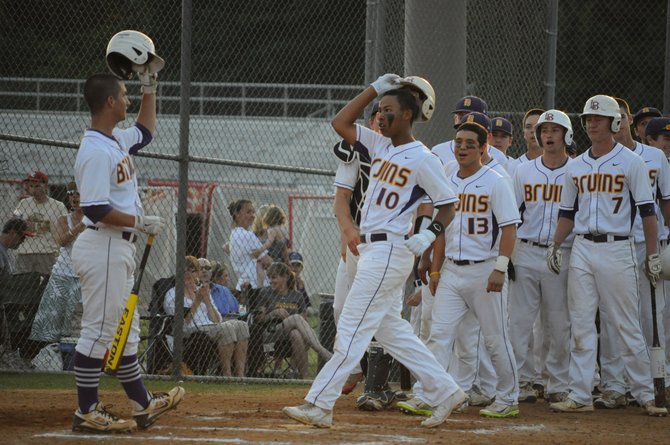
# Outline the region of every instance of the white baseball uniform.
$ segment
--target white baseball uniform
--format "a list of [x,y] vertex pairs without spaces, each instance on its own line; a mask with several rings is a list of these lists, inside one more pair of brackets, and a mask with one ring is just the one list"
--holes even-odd
[[654,203],[647,169],[642,158],[620,144],[615,144],[611,151],[597,158],[592,157],[591,148],[567,165],[560,209],[566,211],[574,211],[574,229],[575,237],[569,263],[568,302],[571,324],[571,354],[569,374],[569,397],[580,404],[592,405],[593,376],[596,365],[597,334],[595,324],[596,311],[600,309],[602,327],[603,319],[612,325],[631,386],[631,393],[640,403],[654,399],[649,355],[639,320],[639,299],[637,285],[639,278],[632,234],[632,225],[637,206]]
[[[604,389],[625,393],[626,387],[623,377],[624,367],[614,333],[612,324],[601,315],[601,340],[600,357],[602,385]],[[646,258],[646,250],[642,225],[642,218],[637,214],[633,226],[633,232],[638,268],[638,291],[640,298],[640,318],[643,332],[648,346],[652,344],[653,336],[650,283],[644,271],[644,265]],[[670,199],[670,167],[663,152],[656,148],[636,142],[633,152],[641,156],[646,165],[654,199]],[[666,297],[664,287],[660,282],[655,291],[658,334],[661,345],[665,344],[665,331],[662,320]],[[665,225],[657,207],[659,241],[664,242],[667,238],[668,229]],[[665,383],[670,387],[670,378]]]
[[[84,222],[95,229],[85,230],[74,243],[72,255],[73,265],[80,278],[83,304],[82,327],[76,350],[85,356],[101,359],[113,339],[117,325],[133,284],[136,229],[107,225],[101,222],[95,223],[84,216]],[[82,207],[108,205],[125,213],[134,215],[144,214],[138,192],[138,185],[131,150],[148,143],[139,127],[134,126],[124,130],[114,128],[112,138],[98,131],[89,129],[84,134],[75,162],[75,178],[80,195]],[[139,341],[139,316],[136,310],[123,356],[136,354]]]
[[366,148],[371,160],[370,181],[364,203],[361,222],[362,243],[359,247],[360,256],[357,273],[339,319],[333,357],[324,366],[314,380],[305,400],[323,409],[332,409],[347,378],[360,360],[373,336],[385,350],[409,369],[422,383],[425,390],[425,402],[432,406],[437,406],[458,390],[458,386],[421,341],[414,335],[408,322],[401,318],[402,301],[405,282],[413,267],[414,256],[406,246],[404,241],[411,228],[414,211],[427,192],[438,206],[455,203],[457,199],[447,182],[440,162],[421,142],[412,142],[394,147],[389,139],[366,128],[357,125],[357,140]]
[[[528,353],[534,323],[541,312],[544,342],[549,347],[545,363],[547,375],[547,394],[567,392],[570,332],[565,328],[570,325],[567,302],[568,271],[566,266],[558,276],[549,270],[545,261],[547,248],[555,233],[565,172],[570,160],[558,168],[547,168],[540,157],[526,163],[523,168],[517,169],[514,178],[514,189],[523,220],[517,231],[518,242],[513,257],[516,279],[510,282],[510,292],[509,301],[511,342],[515,351],[517,366],[520,371],[520,387],[532,383],[533,372],[521,373],[529,358]],[[574,236],[570,234],[561,246],[565,264],[569,263],[570,248]]]
[[[433,320],[427,345],[441,364],[448,370],[455,339],[460,334],[459,326],[470,309],[479,321],[483,338],[497,376],[495,396],[497,402],[509,405],[516,405],[518,396],[518,379],[514,355],[509,339],[509,335],[506,292],[488,293],[486,289],[489,276],[494,269],[499,250],[499,228],[521,222],[509,180],[488,167],[483,166],[475,174],[461,179],[456,171],[449,177],[449,181],[457,191],[459,202],[456,207],[456,214],[445,239],[445,261],[441,271],[441,279],[438,285],[433,310]],[[418,382],[414,389],[415,394],[420,400],[424,400],[422,383]]]
[[525,153],[515,159],[510,160],[507,164],[506,167],[508,172],[511,177],[513,177],[518,166],[522,164],[522,163],[529,162],[530,160],[527,155],[527,153]]

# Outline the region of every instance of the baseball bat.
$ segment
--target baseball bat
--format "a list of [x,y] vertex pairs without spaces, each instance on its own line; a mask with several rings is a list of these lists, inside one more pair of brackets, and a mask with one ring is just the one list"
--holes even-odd
[[652,372],[654,385],[655,407],[666,407],[665,386],[665,352],[660,343],[658,332],[656,305],[656,298],[655,285],[650,282],[653,336],[652,345],[650,349]]
[[137,304],[139,289],[150,251],[156,235],[153,234],[148,237],[140,264],[138,273],[127,302],[118,323],[115,336],[111,346],[108,352],[107,359],[105,363],[104,372],[110,375],[114,375],[118,369],[121,358],[127,342]]
[[399,362],[399,372],[400,386],[402,391],[410,391],[412,388],[410,371],[403,365]]

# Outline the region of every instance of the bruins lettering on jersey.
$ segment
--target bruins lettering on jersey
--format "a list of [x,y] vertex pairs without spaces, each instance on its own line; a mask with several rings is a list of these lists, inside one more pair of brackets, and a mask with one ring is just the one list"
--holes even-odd
[[455,205],[455,211],[463,213],[483,213],[489,211],[489,195],[480,195],[465,193],[459,193],[458,195],[459,201]]
[[408,182],[409,177],[412,172],[412,170],[406,167],[402,167],[393,162],[376,158],[371,162],[371,167],[374,168],[375,164],[381,162],[381,165],[378,170],[374,173],[373,178],[401,188],[405,186]]
[[134,172],[134,166],[131,156],[126,156],[118,163],[116,167],[117,177],[117,184],[121,184],[132,179]]
[[540,184],[524,184],[524,202],[528,203],[537,202],[549,202],[560,203],[562,185],[554,184],[538,183]]
[[624,174],[594,173],[584,175],[575,177],[572,178],[579,194],[588,193],[595,193],[599,192],[606,193],[620,193],[624,190],[625,180],[625,176]]

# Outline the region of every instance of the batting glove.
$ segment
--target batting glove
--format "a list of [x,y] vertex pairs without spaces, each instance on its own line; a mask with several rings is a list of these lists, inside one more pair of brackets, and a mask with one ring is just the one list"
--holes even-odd
[[147,71],[142,71],[137,73],[137,75],[141,85],[142,85],[142,92],[145,94],[156,94],[157,88],[157,73],[151,73]]
[[660,275],[662,271],[661,259],[659,254],[655,253],[655,254],[648,255],[645,264],[645,272],[651,284],[655,286],[660,279]]
[[402,87],[402,84],[400,84],[401,77],[395,74],[388,73],[381,76],[370,85],[374,88],[378,95],[382,95],[388,91]]
[[560,272],[562,260],[562,252],[559,246],[555,245],[555,242],[550,242],[547,251],[546,256],[548,268],[555,274],[559,274]]
[[135,218],[135,228],[140,231],[147,234],[152,235],[157,235],[164,227],[166,223],[164,218],[158,216],[136,215]]
[[435,241],[436,237],[435,233],[427,229],[422,230],[405,241],[405,245],[414,255],[418,256],[422,255],[425,250]]

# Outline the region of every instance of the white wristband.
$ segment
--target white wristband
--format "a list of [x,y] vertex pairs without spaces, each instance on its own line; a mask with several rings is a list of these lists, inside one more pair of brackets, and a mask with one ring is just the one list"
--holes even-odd
[[502,255],[497,257],[495,266],[495,270],[500,271],[498,272],[506,273],[508,269],[509,261],[510,261],[509,257],[503,256]]

